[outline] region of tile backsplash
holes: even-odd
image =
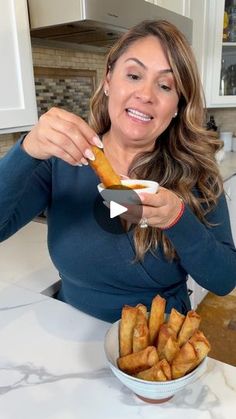
[[[105,55],[102,53],[73,49],[75,48],[56,47],[41,45],[33,45],[32,49],[37,103],[39,117],[51,107],[56,106],[63,108],[80,116],[86,120],[88,116],[90,99],[100,80],[103,74]]]
[[[236,136],[236,108],[216,108],[212,109],[208,109],[208,116],[213,115],[219,132],[222,131],[228,131],[233,132],[234,136]]]
[[[96,85],[96,72],[91,70],[67,69],[52,67],[35,67],[34,70],[36,94],[38,113],[39,117],[53,106],[59,107],[74,113],[86,120],[88,119],[89,107],[89,102]]]
[[[89,51],[82,51],[74,49],[33,44],[32,49],[35,77],[36,93],[39,116],[51,106],[61,106],[74,112],[86,119],[88,114],[89,98],[97,85],[103,74],[104,58],[104,53],[93,52]],[[208,115],[214,115],[215,120],[219,130],[224,131],[232,131],[236,136],[235,108],[208,109]],[[0,157],[4,155],[7,151],[16,141],[21,134],[14,133],[0,135]]]

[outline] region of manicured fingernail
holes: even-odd
[[[98,136],[94,136],[92,140],[93,140],[93,142],[97,147],[102,148],[103,148],[103,144],[99,137]]]
[[[81,164],[87,166],[88,164],[87,160],[85,158],[81,158]]]
[[[76,163],[76,166],[82,167],[83,165],[80,163]]]
[[[90,160],[93,161],[95,160],[95,157],[93,153],[90,149],[86,149],[84,153],[84,156]]]

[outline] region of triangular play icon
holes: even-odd
[[[110,218],[113,218],[123,213],[128,211],[129,210],[125,207],[121,205],[114,201],[110,201]]]

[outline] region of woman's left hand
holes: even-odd
[[[139,194],[141,200],[143,205],[142,218],[146,220],[148,225],[154,227],[165,228],[172,224],[177,217],[180,213],[182,208],[182,200],[173,192],[161,186],[156,194],[143,193]]]

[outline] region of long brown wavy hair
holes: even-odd
[[[129,176],[133,178],[139,178],[155,180],[162,186],[171,190],[180,196],[202,222],[207,225],[206,214],[215,206],[223,188],[222,181],[215,158],[215,153],[222,147],[222,143],[213,131],[207,131],[204,127],[205,120],[204,97],[195,59],[190,46],[181,32],[172,24],[163,20],[147,20],[138,24],[123,35],[111,49],[107,56],[104,76],[91,101],[90,124],[101,137],[110,129],[111,123],[108,111],[108,100],[104,93],[104,84],[105,78],[109,71],[112,71],[119,57],[135,42],[145,37],[154,36],[159,39],[168,59],[174,75],[179,100],[177,117],[173,118],[167,129],[158,137],[153,151],[139,154],[132,163],[129,169]],[[153,227],[142,229],[136,226],[134,230],[134,240],[136,252],[136,260],[142,260],[147,250],[154,251],[159,244],[161,245],[166,256],[170,261],[177,256],[175,250],[163,231]]]

